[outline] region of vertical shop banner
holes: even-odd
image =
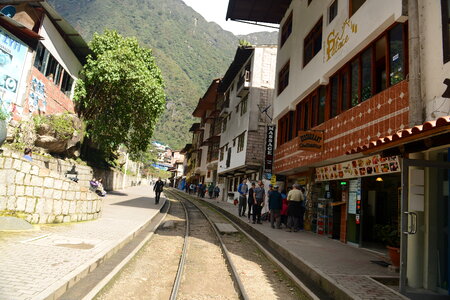
[[[10,106],[14,103],[17,103],[18,94],[18,90],[25,62],[27,51],[28,53],[28,47],[24,43],[7,31],[0,27],[0,101],[3,106],[11,110]]]
[[[273,160],[274,148],[275,130],[276,126],[274,125],[267,125],[266,139],[265,148],[265,156],[264,173],[272,173]]]

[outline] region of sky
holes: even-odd
[[[228,20],[227,22],[225,19],[228,6],[228,0],[183,0],[187,5],[191,7],[200,14],[208,21],[212,21],[217,23],[224,29],[232,32],[236,35],[245,34],[262,31],[274,31],[274,29],[261,26],[246,24],[239,22]]]

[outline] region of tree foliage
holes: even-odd
[[[115,150],[122,144],[132,153],[146,150],[148,146],[159,117],[164,110],[165,102],[164,84],[160,70],[156,64],[151,50],[139,46],[137,38],[125,38],[115,31],[106,30],[103,34],[94,34],[93,39],[88,45],[94,54],[87,57],[87,62],[82,71],[82,79],[77,82],[74,98],[76,102],[78,112],[85,121],[88,136],[105,151],[110,152]]]

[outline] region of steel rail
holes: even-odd
[[[180,203],[182,206],[185,212],[186,227],[182,253],[180,259],[176,276],[172,289],[170,297],[170,300],[176,300],[178,293],[180,285],[181,279],[185,264],[186,259],[187,247],[189,235],[190,225],[188,213],[187,209],[185,205],[181,200]],[[174,196],[173,191],[168,193],[172,195],[173,198]],[[167,195],[167,190],[166,193]]]
[[[213,229],[219,242],[220,246],[225,257],[226,262],[231,269],[232,277],[237,287],[240,299],[246,300],[250,299],[246,291],[243,283],[231,258],[231,256],[226,246],[221,237],[220,233],[217,229],[210,217],[204,212],[205,211],[192,201],[183,195],[173,191],[170,191],[170,194],[176,198],[183,199],[191,204],[199,211],[200,211],[205,218]],[[186,206],[183,204],[184,208]],[[173,299],[170,300],[175,300],[175,298]],[[186,214],[187,216],[187,209]]]

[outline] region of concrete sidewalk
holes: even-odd
[[[298,269],[335,298],[340,299],[407,299],[396,291],[382,284],[373,278],[388,282],[395,282],[399,274],[388,271],[388,268],[370,262],[386,260],[383,256],[369,251],[351,246],[329,238],[305,231],[290,232],[270,228],[270,223],[264,221],[262,225],[248,223],[247,217],[238,217],[238,209],[233,204],[216,200],[202,199],[213,205],[245,229],[260,242],[270,247],[283,256],[285,262],[295,265]]]
[[[0,232],[0,299],[53,299],[61,294],[69,287],[96,267],[105,259],[112,255],[130,240],[158,214],[165,201],[163,196],[159,205],[154,205],[153,192],[150,186],[140,186],[127,189],[121,192],[114,192],[106,196],[104,200],[102,216],[97,220],[78,223],[34,226],[34,231],[8,232]]]

